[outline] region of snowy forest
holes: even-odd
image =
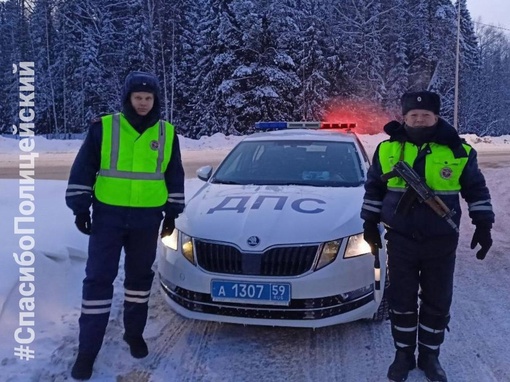
[[[65,134],[85,132],[94,116],[119,111],[123,80],[131,70],[153,71],[160,79],[163,116],[174,124],[179,134],[192,138],[216,133],[243,134],[252,132],[255,122],[273,120],[324,120],[345,115],[353,116],[366,134],[382,131],[381,121],[401,116],[399,99],[404,91],[430,89],[442,96],[442,116],[453,124],[455,82],[458,4],[448,0],[64,0],[1,0],[0,9],[0,131],[7,134],[18,121],[19,105],[18,77],[11,72],[13,64],[24,61],[35,62],[35,130],[37,134]],[[461,18],[459,108],[459,132],[482,135],[510,135],[510,36],[502,30],[474,22],[466,6],[466,0],[460,0]]]

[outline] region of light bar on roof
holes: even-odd
[[[350,123],[328,122],[306,121],[294,121],[290,122],[276,121],[272,121],[268,122],[257,122],[254,127],[259,130],[282,129],[352,129],[356,128],[356,123]]]
[[[272,121],[270,122],[258,122],[255,124],[255,128],[260,130],[277,129],[319,129],[322,123],[318,122],[300,121],[286,122]]]

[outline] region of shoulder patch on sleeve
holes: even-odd
[[[104,113],[93,117],[90,121],[91,124],[93,124],[101,122],[101,118],[107,115],[109,115],[108,113]]]

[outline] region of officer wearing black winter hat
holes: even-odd
[[[93,122],[73,164],[66,193],[66,202],[76,217],[75,222],[78,229],[85,234],[90,235],[86,271],[83,287],[78,354],[71,373],[72,377],[79,380],[86,380],[91,377],[95,360],[100,349],[108,322],[113,296],[113,283],[117,275],[121,251],[125,251],[124,314],[124,338],[134,358],[142,358],[148,355],[148,347],[142,335],[147,321],[148,305],[154,273],[151,269],[155,259],[158,235],[164,214],[160,237],[170,235],[175,227],[174,220],[184,210],[184,176],[178,138],[173,125],[160,119],[159,81],[153,74],[137,71],[129,74],[125,80],[122,97],[122,112],[103,116]],[[92,219],[89,213],[92,205]]]
[[[391,330],[396,350],[394,362],[390,365],[387,375],[391,381],[406,381],[409,371],[417,366],[424,371],[428,381],[446,382],[447,378],[438,358],[449,320],[453,291],[453,278],[459,234],[426,204],[415,201],[407,208],[401,208],[400,202],[404,203],[403,195],[408,190],[405,181],[399,177],[383,180],[381,175],[390,171],[398,161],[406,161],[454,213],[453,220],[459,227],[461,214],[459,194],[466,200],[471,221],[476,227],[471,243],[472,250],[479,244],[481,248],[476,253],[477,259],[483,260],[492,245],[491,230],[494,218],[489,191],[477,163],[476,151],[462,140],[455,129],[439,116],[440,108],[440,98],[435,92],[423,91],[406,93],[401,97],[403,122],[391,121],[383,129],[391,137],[378,145],[367,178],[361,216],[364,220],[364,238],[372,247],[382,248],[378,224],[382,223],[386,230],[389,280],[390,284],[387,293],[390,310]],[[418,347],[418,363],[414,356]]]
[[[402,108],[402,114],[405,115],[411,110],[415,109],[428,110],[432,112],[436,115],[439,115],[440,111],[440,99],[439,95],[433,92],[427,91],[421,91],[419,92],[412,92],[406,93],[402,96],[401,100]]]

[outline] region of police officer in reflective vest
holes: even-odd
[[[400,203],[406,189],[406,182],[398,176],[383,182],[381,175],[390,171],[395,163],[402,160],[410,165],[455,215],[452,220],[459,226],[461,214],[459,194],[466,200],[471,221],[476,227],[471,244],[472,249],[480,244],[476,257],[483,260],[492,244],[491,231],[494,218],[489,192],[482,174],[479,169],[475,150],[463,142],[454,128],[438,116],[440,109],[440,98],[436,93],[423,91],[403,94],[402,101],[404,124],[392,120],[383,129],[391,137],[378,145],[368,173],[361,216],[364,220],[364,238],[373,247],[382,247],[377,223],[383,222],[386,230],[389,278],[388,299],[390,307],[391,330],[396,350],[394,362],[390,365],[387,376],[392,381],[406,381],[409,371],[416,367],[415,349],[418,344],[418,367],[423,370],[429,381],[447,381],[447,377],[438,360],[439,353],[450,318],[450,308],[452,300],[454,267],[459,234],[426,204],[415,201],[404,208]]]
[[[73,164],[66,193],[66,202],[76,216],[75,223],[80,231],[90,236],[82,300],[78,355],[71,374],[74,379],[85,380],[91,378],[94,361],[101,347],[108,321],[113,298],[113,284],[118,272],[121,249],[125,251],[124,312],[124,340],[128,343],[132,357],[142,358],[148,355],[148,348],[142,336],[147,319],[148,304],[154,273],[151,268],[155,260],[159,229],[164,215],[161,236],[169,235],[174,230],[174,220],[184,209],[184,176],[178,139],[173,125],[160,119],[159,82],[153,74],[142,72],[132,72],[126,77],[122,97],[123,106],[122,113],[107,115],[94,120]],[[92,219],[89,210],[92,205]]]

